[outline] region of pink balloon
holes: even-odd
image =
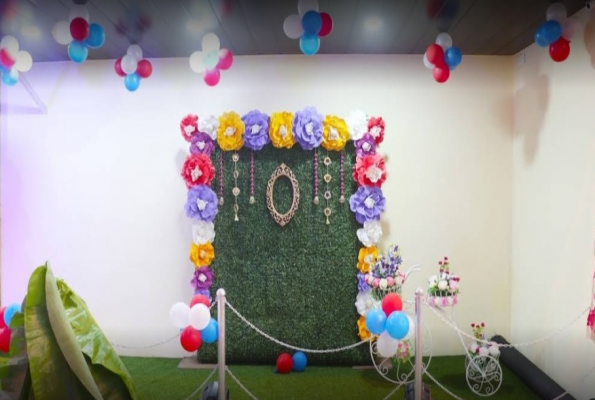
[[[203,74],[203,79],[206,84],[210,86],[214,86],[218,84],[220,79],[220,72],[218,68],[216,68],[209,70],[205,70]]]
[[[11,58],[11,56],[6,48],[2,48],[0,51],[0,63],[6,67],[7,68],[12,68],[16,61],[12,56]]]
[[[116,73],[121,77],[125,77],[126,75],[126,73],[122,70],[121,63],[122,59],[120,58],[116,60],[114,67]]]
[[[320,16],[322,20],[322,25],[320,30],[318,34],[319,37],[323,37],[327,36],[332,32],[333,26],[333,22],[331,17],[328,13],[322,12]]]
[[[221,70],[226,70],[230,68],[232,66],[233,62],[233,55],[231,51],[227,49],[221,49],[219,52],[219,61],[217,65],[217,68]]]

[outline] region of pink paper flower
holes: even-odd
[[[183,166],[181,174],[185,181],[188,189],[199,185],[210,185],[215,175],[215,170],[209,157],[205,154],[190,154],[187,158]]]
[[[368,123],[368,131],[370,135],[374,137],[377,146],[384,140],[385,123],[382,117],[371,117]]]
[[[384,159],[378,154],[371,155],[362,157],[358,157],[354,166],[353,175],[354,180],[358,183],[359,186],[381,187],[386,179],[386,172]]]
[[[183,118],[180,124],[180,128],[182,135],[187,142],[191,142],[192,135],[196,132],[198,132],[198,116],[193,114],[189,114]]]

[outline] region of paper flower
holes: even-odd
[[[191,281],[192,287],[196,290],[207,290],[213,285],[214,274],[210,267],[206,266],[202,266],[194,271],[194,275]]]
[[[363,227],[357,230],[357,236],[361,243],[366,247],[370,247],[375,245],[379,242],[382,235],[382,229],[380,221],[366,221],[363,225]]]
[[[292,132],[293,124],[293,114],[289,112],[278,112],[271,115],[269,134],[272,145],[277,148],[291,148],[296,142]]]
[[[217,141],[217,136],[218,128],[220,123],[218,118],[212,115],[211,116],[199,118],[198,125],[198,130],[199,132],[207,134],[213,141]]]
[[[187,142],[190,142],[192,137],[194,133],[198,131],[198,116],[193,114],[189,114],[183,118],[180,124],[180,128],[182,135]]]
[[[202,266],[206,266],[210,265],[213,260],[215,256],[214,249],[211,243],[207,242],[208,243],[198,245],[194,243],[191,244],[190,255],[190,261],[194,264],[197,269]]]
[[[185,181],[188,188],[190,188],[199,185],[210,185],[215,175],[215,171],[210,158],[205,154],[190,154],[187,158],[182,168],[182,172],[181,174]]]
[[[366,317],[362,316],[361,315],[357,322],[358,331],[358,335],[360,339],[364,341],[370,339],[371,335],[369,331],[366,326]]]
[[[244,146],[255,151],[261,150],[264,146],[270,142],[269,133],[269,116],[257,110],[252,110],[241,118],[244,124],[246,131],[244,137]]]
[[[202,73],[204,82],[209,86],[214,86],[218,84],[220,80],[220,70],[226,70],[230,68],[233,63],[233,55],[231,51],[224,48],[220,48],[220,41],[216,34],[209,33],[203,36],[201,44],[202,46],[202,51],[197,51],[191,54],[189,61],[191,69],[197,73]]]
[[[186,213],[189,218],[202,221],[211,222],[214,220],[218,212],[218,199],[216,193],[209,187],[205,185],[201,185],[191,188],[188,192],[188,196],[185,208]]]
[[[192,227],[193,239],[194,243],[198,245],[205,244],[208,242],[214,242],[215,236],[214,223],[210,222],[200,221],[196,221]]]
[[[361,224],[363,224],[367,221],[379,220],[380,214],[384,211],[386,200],[384,197],[380,188],[374,187],[361,186],[350,198],[349,202],[351,211],[355,213],[356,220]]]
[[[377,146],[384,140],[385,123],[382,117],[371,117],[368,123],[368,130],[369,134],[373,137]]]
[[[368,117],[362,110],[356,110],[351,112],[345,120],[346,124],[347,124],[350,137],[354,142],[362,138],[368,131]]]
[[[219,118],[219,123],[217,139],[220,147],[223,151],[235,151],[241,149],[244,143],[245,126],[242,120],[238,114],[234,112],[223,113]]]
[[[343,149],[349,139],[349,133],[346,124],[344,120],[335,116],[329,116],[331,115],[325,117],[323,124],[323,136],[322,147],[330,151],[339,151]]]
[[[293,133],[296,140],[304,150],[311,150],[320,146],[323,139],[323,116],[319,114],[315,107],[307,107],[302,110],[295,113],[293,124]]]
[[[202,295],[208,298],[211,303],[213,299],[208,289],[195,289],[194,291],[194,295]],[[192,280],[191,283],[192,285]]]
[[[360,249],[358,257],[358,263],[357,267],[360,272],[365,273],[369,272],[370,266],[374,264],[378,256],[378,249],[374,246],[369,247],[364,247]]]
[[[360,315],[365,317],[370,310],[374,308],[379,308],[379,302],[375,301],[370,291],[366,292],[361,292],[357,294],[355,305],[357,310]]]
[[[366,292],[370,290],[368,283],[367,283],[365,274],[361,273],[359,273],[357,274],[358,282],[358,291],[361,292]]]
[[[356,150],[356,154],[358,157],[362,157],[376,154],[376,149],[377,145],[375,139],[370,133],[366,133],[362,138],[354,142]]]
[[[213,141],[209,135],[201,132],[202,133],[197,133],[192,136],[191,140],[191,144],[189,149],[191,154],[203,154],[210,157],[213,151],[214,151],[215,145]]]
[[[353,177],[359,186],[368,186],[381,187],[386,179],[386,171],[384,159],[380,155],[376,154],[363,157],[357,157],[356,162],[353,168]]]

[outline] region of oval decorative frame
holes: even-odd
[[[273,172],[268,182],[266,196],[267,206],[273,219],[282,227],[283,227],[290,222],[298,208],[300,196],[299,188],[299,184],[292,170],[282,162]],[[292,186],[292,203],[290,209],[284,214],[280,214],[276,209],[274,203],[273,194],[275,183],[281,177],[285,177],[289,179]]]

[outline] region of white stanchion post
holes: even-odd
[[[216,294],[217,298],[218,322],[218,400],[226,400],[225,369],[225,317],[226,297],[226,293],[223,288],[218,289]]]
[[[415,324],[416,322],[415,330],[416,334],[415,345],[415,362],[414,371],[415,375],[414,390],[414,400],[422,400],[423,396],[423,367],[422,362],[423,362],[422,339],[421,315],[423,290],[419,287],[415,293],[415,309],[416,317]]]

